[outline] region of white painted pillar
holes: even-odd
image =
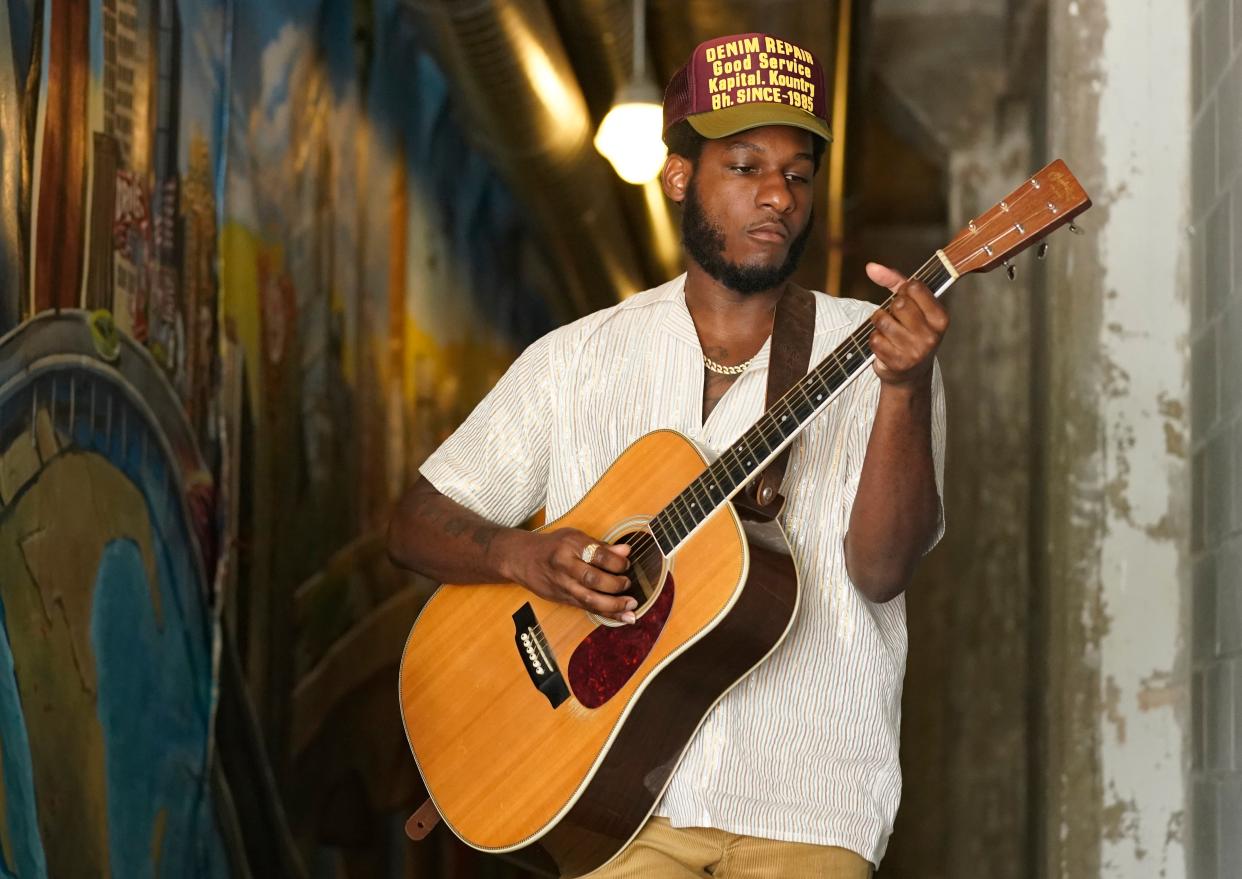
[[[1063,156],[1093,194],[1096,207],[1081,220],[1088,235],[1054,240],[1045,310],[1044,537],[1038,587],[1047,590],[1046,666],[1048,683],[1040,726],[1044,744],[1042,877],[1185,877],[1185,845],[1188,660],[1188,416],[1189,256],[1190,9],[1186,0],[1049,0],[1048,157]]]

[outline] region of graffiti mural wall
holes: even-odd
[[[294,875],[403,875],[417,862],[429,871],[469,863],[446,840],[398,857],[399,816],[420,794],[391,695],[400,644],[429,587],[397,575],[383,559],[382,536],[389,506],[427,453],[454,427],[524,345],[550,327],[547,264],[519,205],[454,121],[451,92],[396,0],[13,0],[0,16],[0,720],[0,875],[232,876],[270,860]]]

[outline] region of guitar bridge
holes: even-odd
[[[533,684],[549,701],[552,707],[556,708],[568,698],[570,693],[552,651],[530,604],[526,603],[512,615],[515,626],[514,640],[521,660]]]

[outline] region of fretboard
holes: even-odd
[[[853,331],[843,342],[776,401],[756,422],[650,521],[651,530],[665,556],[670,554],[714,512],[738,492],[773,459],[857,376],[870,365],[874,357],[869,344],[874,324],[869,319]],[[941,296],[955,281],[938,256],[934,256],[912,276],[926,284],[937,297]],[[879,307],[891,313],[892,296]]]

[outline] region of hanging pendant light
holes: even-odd
[[[595,148],[609,160],[617,174],[629,184],[643,184],[655,179],[663,166],[667,151],[662,141],[663,114],[661,94],[647,72],[645,65],[645,0],[634,0],[633,71],[631,79],[618,90],[612,106],[602,122],[594,139]]]

